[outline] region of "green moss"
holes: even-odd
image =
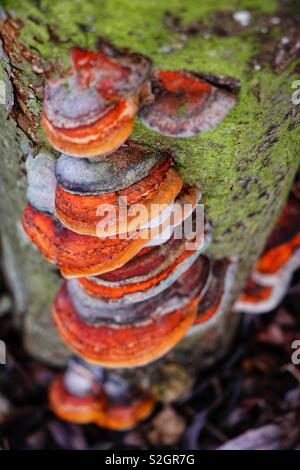
[[[182,49],[171,54],[164,54],[161,49],[165,46],[173,46],[179,42],[179,34],[168,29],[164,24],[164,14],[171,9],[173,15],[180,17],[183,23],[203,18],[216,10],[215,1],[199,2],[195,0],[184,2],[180,0],[173,0],[170,6],[168,1],[152,0],[141,2],[137,0],[101,0],[90,0],[86,2],[67,0],[63,1],[43,0],[36,2],[28,0],[4,0],[4,7],[13,12],[25,22],[21,34],[24,43],[34,48],[45,58],[66,61],[67,54],[70,46],[76,44],[81,46],[94,48],[97,36],[103,36],[113,41],[115,45],[122,47],[127,46],[134,50],[151,56],[155,65],[173,68],[195,67],[205,69],[208,64],[210,71],[219,71],[218,61],[223,62],[224,73],[236,74],[232,67],[238,67],[242,72],[244,65],[244,60],[249,52],[247,42],[241,43],[238,39],[226,38],[215,38],[205,39],[197,37],[189,39],[187,45]],[[264,2],[260,0],[252,1],[231,1],[223,0],[218,2],[218,10],[232,11],[250,8],[258,13],[271,12],[276,8],[276,1]],[[54,29],[61,41],[56,44],[52,42],[48,28],[49,24]],[[239,62],[229,60],[231,52],[237,53],[241,55]],[[80,29],[79,24],[87,24],[93,30],[86,32]]]
[[[207,16],[216,11],[215,1],[177,0],[170,2],[159,0],[113,0],[65,1],[42,0],[34,2],[27,0],[4,0],[4,6],[25,21],[20,36],[24,43],[38,51],[45,61],[58,60],[66,64],[68,50],[72,45],[94,48],[98,36],[104,36],[118,46],[127,47],[150,56],[155,68],[184,69],[230,75],[241,80],[241,89],[237,105],[216,128],[194,137],[183,139],[166,138],[148,130],[137,120],[133,137],[138,140],[172,149],[179,170],[186,181],[201,187],[207,211],[214,227],[214,239],[212,250],[216,255],[232,254],[239,255],[248,250],[249,238],[244,236],[245,231],[253,236],[258,233],[266,217],[274,217],[276,206],[274,199],[282,204],[285,196],[278,188],[280,179],[291,180],[299,163],[297,152],[299,141],[296,129],[289,131],[289,118],[292,76],[290,69],[276,76],[267,67],[257,71],[249,66],[249,59],[260,50],[261,45],[253,33],[245,31],[242,36],[217,37],[213,35],[206,39],[201,34],[190,37],[183,41],[180,34],[167,28],[164,22],[164,14],[169,10],[185,24]],[[261,0],[220,0],[216,10],[231,12],[244,9],[251,9],[252,15],[275,12],[278,4],[275,0],[265,2]],[[49,24],[62,42],[56,43],[50,40]],[[80,28],[80,24],[87,24],[91,30],[86,32]],[[31,106],[38,113],[38,103],[33,101]]]

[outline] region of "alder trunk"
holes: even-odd
[[[26,175],[24,163],[29,153],[43,149],[52,152],[39,125],[39,118],[44,78],[54,63],[66,67],[68,49],[74,45],[95,48],[100,36],[120,47],[127,47],[150,57],[155,68],[186,70],[230,77],[226,82],[238,92],[238,103],[227,117],[212,130],[187,139],[171,139],[147,130],[137,121],[133,137],[140,142],[167,148],[172,152],[178,169],[184,180],[201,188],[206,212],[213,228],[213,240],[208,252],[215,258],[234,257],[239,265],[234,275],[230,298],[222,314],[206,323],[194,334],[187,337],[163,359],[149,366],[122,372],[132,380],[141,380],[148,384],[155,384],[155,391],[162,400],[174,399],[192,383],[196,370],[212,364],[225,354],[238,328],[240,317],[232,311],[232,304],[241,290],[253,264],[259,255],[285,201],[299,164],[299,107],[292,102],[293,83],[297,78],[297,44],[299,28],[297,16],[289,2],[254,0],[188,1],[92,0],[84,2],[80,0],[2,0],[0,11],[0,153],[1,157],[0,190],[2,265],[7,284],[13,295],[15,325],[22,330],[25,346],[29,353],[48,363],[63,366],[70,354],[56,335],[50,312],[51,303],[61,279],[55,268],[45,261],[26,239],[21,228],[20,219],[25,205]]]

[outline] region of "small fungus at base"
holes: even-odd
[[[61,374],[51,383],[49,391],[49,400],[52,411],[59,417],[63,419],[74,423],[81,424],[94,423],[101,427],[117,431],[121,431],[133,428],[141,421],[147,418],[152,412],[155,405],[155,401],[152,395],[146,389],[129,387],[122,379],[115,375],[103,370],[101,380],[99,380],[99,367],[92,366],[79,359],[74,359],[69,362],[67,370],[65,374]],[[86,376],[88,373],[90,389],[83,391],[81,384],[83,380],[87,381]],[[97,389],[95,393],[91,392],[92,389]]]

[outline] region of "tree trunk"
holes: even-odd
[[[210,365],[224,355],[237,329],[239,316],[231,312],[231,305],[242,288],[254,262],[259,255],[285,201],[299,163],[299,140],[298,136],[299,108],[292,103],[292,84],[296,77],[293,45],[294,19],[287,3],[244,0],[238,2],[225,0],[214,2],[152,0],[148,2],[112,0],[66,0],[60,1],[4,0],[4,10],[0,12],[0,33],[3,49],[0,53],[0,111],[1,115],[0,142],[1,155],[0,190],[2,257],[3,269],[15,301],[15,322],[22,330],[26,348],[33,355],[52,364],[63,365],[70,354],[57,337],[50,315],[50,306],[61,279],[57,271],[45,261],[26,239],[21,228],[20,220],[25,204],[26,176],[24,163],[29,152],[43,149],[52,152],[39,126],[43,79],[55,62],[66,66],[68,49],[73,45],[94,48],[100,35],[119,47],[127,47],[150,57],[155,68],[184,70],[228,76],[241,82],[237,105],[227,117],[212,130],[187,139],[170,139],[150,131],[137,121],[133,137],[137,141],[170,149],[184,180],[201,188],[206,211],[213,228],[213,240],[209,250],[214,258],[233,257],[238,261],[228,305],[221,315],[204,324],[196,333],[187,337],[163,359],[149,366],[124,372],[133,380],[137,379],[155,385],[157,394],[164,400],[177,396],[173,379],[182,380],[181,392],[193,381],[195,370]],[[289,37],[289,48],[279,41],[282,36]],[[251,5],[250,11],[232,15],[237,10],[246,10]]]

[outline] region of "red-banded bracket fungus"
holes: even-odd
[[[79,279],[73,282],[90,296],[104,301],[121,304],[141,301],[154,296],[165,290],[193,265],[193,264],[206,247],[208,241],[206,238],[203,247],[196,250],[188,250],[186,247],[186,239],[177,240],[172,237],[169,241],[161,245],[151,248],[145,248],[130,261],[118,269],[96,277],[87,277]],[[202,257],[202,261],[207,267],[207,277],[208,275],[209,263],[205,257]]]
[[[64,277],[72,277],[93,276],[108,272],[118,268],[122,266],[133,258],[145,245],[149,241],[148,234],[148,230],[141,231],[139,237],[127,238],[120,238],[116,236],[112,238],[102,238],[80,235],[66,228],[58,221],[50,215],[38,211],[29,204],[26,205],[22,220],[23,228],[30,239],[37,247],[47,260],[57,265]]]
[[[87,366],[78,358],[70,359],[65,374],[59,374],[52,383],[49,390],[49,398],[50,406],[56,415],[63,419],[80,424],[94,422],[107,404],[107,399],[102,387],[103,375],[103,371],[96,369],[92,370]]]
[[[146,229],[142,231],[136,236],[124,238],[117,236],[109,238],[102,238],[80,235],[66,228],[58,221],[50,215],[38,211],[28,203],[23,214],[22,222],[25,232],[29,238],[37,247],[47,260],[57,265],[64,277],[69,278],[73,277],[94,276],[109,272],[119,268],[127,263],[144,248],[151,239],[149,237],[160,233],[160,225],[150,231]],[[210,229],[208,225],[207,231],[196,234],[192,230],[191,234],[183,232],[187,238],[185,242],[188,248],[192,251],[203,250],[210,241]]]
[[[46,81],[44,92],[43,108],[41,123],[51,145],[56,149],[64,153],[74,156],[94,157],[111,153],[124,143],[132,131],[134,118],[139,108],[144,93],[150,70],[150,61],[143,56],[126,52],[118,52],[107,46],[104,50],[96,52],[88,51],[77,48],[71,50],[71,68],[62,78],[51,78]]]
[[[75,279],[68,280],[68,289],[75,306],[82,314],[87,310],[89,319],[94,311],[96,316],[98,309],[104,313],[106,306],[110,312],[114,309],[117,315],[119,304],[120,308],[119,311],[122,312],[122,305],[125,306],[124,312],[126,312],[127,306],[135,303],[139,303],[161,294],[169,288],[178,278],[182,278],[185,274],[187,275],[193,271],[199,272],[199,281],[203,289],[209,276],[210,270],[210,264],[206,256],[199,256],[199,252],[195,252],[187,259],[189,263],[181,262],[177,273],[164,278],[164,282],[154,284],[154,287],[144,290],[139,287],[139,277],[132,279],[136,282],[132,286],[135,295],[128,295],[117,302],[113,296],[106,295],[106,297],[100,296],[96,290],[99,285],[93,286],[94,288],[91,295],[87,278]],[[111,273],[114,274],[116,270]],[[198,261],[195,260],[199,257]]]
[[[64,374],[60,374],[52,383],[49,390],[49,397],[50,407],[57,416],[68,421],[79,424],[94,423],[100,426],[113,430],[123,430],[130,429],[149,416],[153,410],[155,404],[155,400],[149,392],[141,388],[136,388],[130,387],[118,376],[114,374],[106,372],[97,366],[92,366],[79,359],[72,359],[69,363],[67,370]]]
[[[34,208],[31,204],[28,203],[25,208],[22,219],[22,223],[24,230],[28,237],[36,246],[43,255],[45,259],[52,263],[56,263],[59,243],[58,242],[59,238],[60,224],[51,216]]]
[[[294,252],[291,258],[276,271],[271,274],[262,274],[257,271],[254,271],[249,279],[245,289],[237,301],[234,307],[236,311],[241,311],[251,313],[265,313],[269,312],[278,306],[282,300],[287,290],[292,278],[294,271],[300,267],[300,249]]]
[[[289,198],[283,209],[279,219],[267,242],[265,249],[256,266],[253,274],[254,278],[261,284],[269,284],[276,283],[282,269],[286,271],[285,267],[288,263],[294,271],[300,263],[298,261],[300,249],[300,199],[299,201],[292,192]]]
[[[172,71],[160,70],[153,73],[152,85],[154,96],[154,101],[144,106],[140,111],[139,116],[144,125],[166,136],[179,137],[188,137],[210,129],[223,119],[235,104],[236,100],[234,93],[222,87],[218,87],[194,73],[183,71]]]
[[[55,208],[55,196],[56,180],[54,174],[55,161],[54,157],[46,153],[41,152],[35,155],[31,154],[27,157],[25,165],[27,173],[27,194],[26,192],[27,201],[36,209],[45,213],[54,214]]]
[[[234,310],[243,312],[256,314],[267,313],[277,307],[283,298],[291,280],[292,272],[288,272],[278,278],[276,284],[264,285],[259,283],[252,277],[249,279],[245,289],[238,299],[234,306]]]
[[[79,424],[84,424],[94,422],[102,411],[105,402],[105,398],[102,393],[96,394],[89,392],[83,394],[71,393],[65,385],[64,377],[63,374],[59,374],[52,383],[49,390],[49,400],[50,406],[56,415],[62,419]]]
[[[278,221],[267,241],[266,246],[252,273],[244,291],[238,300],[235,305],[235,310],[253,313],[261,313],[268,312],[278,306],[285,294],[295,270],[300,267],[300,201],[297,195],[297,185],[295,184],[289,198],[282,211]]]
[[[83,158],[75,166],[74,173],[70,166],[70,162],[63,157],[58,163],[56,171],[58,182],[56,189],[56,198],[55,202],[56,214],[60,221],[71,230],[81,234],[103,237],[127,233],[140,229],[154,218],[158,217],[167,206],[174,201],[182,186],[182,180],[176,171],[169,156],[154,155],[145,165],[143,173],[140,169],[140,158],[143,158],[143,152],[139,152],[136,162],[137,164],[130,165],[130,157],[126,160],[121,147],[114,158],[122,160],[124,165],[124,172],[117,177],[113,174],[108,178],[109,163],[99,161],[95,162],[88,162]],[[87,167],[91,173],[78,182],[75,190],[75,183],[70,193],[71,180],[78,171],[84,172]],[[107,179],[103,189],[101,181],[97,182],[96,178]],[[147,174],[143,178],[142,174]]]
[[[98,426],[111,430],[120,431],[128,430],[133,428],[150,416],[155,406],[155,402],[153,398],[145,392],[144,395],[142,390],[138,390],[135,395],[130,398],[130,400],[125,400],[125,397],[121,400],[110,401],[106,409],[97,418],[95,422]]]
[[[58,293],[53,305],[53,317],[59,334],[65,343],[75,352],[88,361],[110,368],[133,367],[149,363],[160,357],[172,348],[185,334],[195,319],[199,300],[207,279],[207,270],[203,273],[203,263],[199,258],[191,269],[162,293],[147,300],[124,306],[115,306],[93,298],[76,289],[73,284],[64,283]]]

